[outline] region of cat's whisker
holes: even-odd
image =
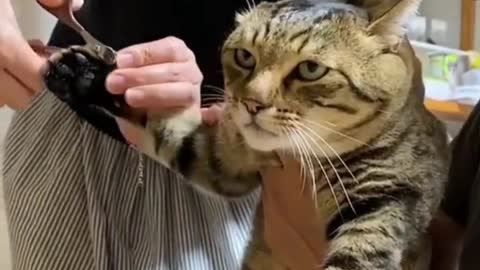
[[[228,99],[222,97],[218,97],[210,96],[208,97],[202,97],[201,100],[202,102],[215,100],[216,101],[224,102],[226,101],[230,101],[232,100]]]
[[[345,138],[361,144],[365,146],[371,147],[371,145],[367,144],[367,143],[350,136],[345,134],[341,132],[325,126],[319,123],[312,121],[308,119],[302,119],[302,121],[304,121],[316,126],[320,128],[325,129],[336,134],[341,136]]]
[[[301,119],[297,114],[293,114],[284,116],[290,120],[297,121]],[[329,121],[323,120],[318,119],[317,121],[321,121],[321,122],[333,127],[339,126],[338,125]],[[303,120],[309,121],[315,123],[317,123],[307,119],[302,119]]]
[[[301,133],[308,137],[322,152],[329,163],[337,178],[346,197],[348,203],[354,213],[356,212],[352,203],[349,196],[348,191],[345,186],[344,186],[342,177],[339,175],[338,171],[331,160],[326,154],[322,147],[306,132],[303,129]]]
[[[311,165],[312,187],[312,198],[313,198],[315,202],[315,206],[318,206],[317,191],[316,181],[316,177],[313,163],[311,160],[311,155],[313,155],[317,162],[319,161],[318,157],[308,146],[308,144],[304,137],[301,134],[296,128],[293,128],[302,143],[306,152],[307,152],[310,160]]]
[[[337,201],[336,195],[334,191],[333,186],[331,186],[331,182],[327,173],[322,163],[318,157],[318,156],[309,146],[308,150],[309,154],[314,156],[314,157],[319,165],[320,165],[322,172],[326,178],[328,183],[331,188],[332,195],[333,195],[335,200]],[[314,193],[315,205],[318,206],[318,203],[316,195],[317,191],[316,182],[314,178],[312,193],[313,191]],[[298,137],[299,136],[306,146],[308,143],[305,139],[305,138],[299,130],[295,127],[296,132]],[[338,211],[341,216],[340,206],[338,202],[337,203]]]
[[[212,85],[205,84],[201,86],[215,91],[218,93],[224,95],[222,94],[226,93],[225,89]]]
[[[202,106],[210,106],[218,104],[228,104],[232,102],[229,100],[210,100],[206,99],[208,100],[202,100]]]
[[[206,103],[201,105],[201,108],[205,109],[210,108],[213,106],[219,106],[217,105],[221,103],[216,102],[218,103]],[[222,113],[224,117],[229,116],[231,115],[229,110],[223,110]],[[221,122],[222,121],[224,120],[222,116]]]
[[[304,169],[303,156],[302,156],[298,146],[292,137],[289,135],[288,134],[292,132],[289,132],[288,128],[283,129],[286,130],[287,138],[292,146],[292,149],[294,157],[296,160],[300,160],[300,177],[302,178],[302,182],[306,181],[304,178]],[[298,158],[297,155],[297,153],[298,154]],[[298,150],[298,153],[297,152]]]
[[[343,220],[343,216],[341,210],[340,204],[336,195],[333,185],[332,185],[329,177],[321,161],[314,151],[311,151],[312,154],[316,160],[318,165],[320,166],[322,172],[325,177],[333,198],[337,207],[338,211],[338,213]],[[316,188],[317,187],[313,188],[313,193],[314,191],[316,195],[317,190]],[[292,128],[295,130],[298,128]]]
[[[292,131],[299,136],[299,145],[302,147],[306,157],[307,161],[308,168],[311,178],[313,189],[312,194],[316,202],[316,181],[315,172],[312,160],[309,152],[310,152],[308,147],[307,146],[305,141],[299,132],[294,128],[292,128]],[[304,192],[306,182],[305,180],[303,184],[302,182],[302,192]]]
[[[348,165],[345,163],[343,159],[338,153],[323,137],[318,134],[312,129],[306,125],[300,122],[296,122],[308,131],[313,135],[320,139],[336,156],[352,177],[355,182],[358,183],[359,181],[350,169]]]
[[[377,109],[377,111],[385,114],[390,114],[391,112],[385,110],[379,109]]]
[[[292,149],[294,158],[297,159],[297,154],[295,150],[296,150],[293,146],[293,144],[291,140],[290,131],[289,133],[288,127],[287,127],[281,126],[283,127],[280,127],[282,134],[285,135],[290,144],[291,146],[292,144]],[[284,149],[280,149],[280,151],[284,151]]]
[[[215,102],[214,102],[212,103],[208,103],[202,104],[201,108],[208,108],[213,106],[217,104],[220,104]]]
[[[208,106],[208,107],[219,104],[226,103],[223,101],[219,101],[213,100],[209,101],[207,100],[206,102],[202,102],[202,106],[204,107]]]
[[[212,97],[225,98],[225,95],[222,95],[214,93],[206,93],[208,94],[203,94],[201,95],[202,99],[204,97]]]
[[[217,101],[224,102],[225,100],[226,99],[215,97],[208,97],[201,100],[204,101]]]
[[[221,92],[213,91],[211,92],[201,93],[201,96],[213,95],[224,96],[228,94]]]
[[[252,10],[252,8],[251,4],[249,0],[246,0],[247,6],[248,4],[248,9],[251,10]]]
[[[224,96],[222,95],[227,95],[228,93],[228,92],[221,90],[223,89],[217,88],[211,88],[207,86],[206,88],[205,86],[205,88],[213,90],[214,91],[202,92],[201,91],[202,95],[209,94],[215,94],[220,95]]]
[[[326,124],[330,125],[332,127],[337,127],[338,125],[329,121],[322,120],[322,122],[324,122]]]
[[[290,141],[294,144],[291,146],[294,146],[293,149],[297,149],[299,153],[300,159],[300,166],[301,172],[300,172],[302,180],[302,192],[304,188],[305,187],[303,187],[306,181],[306,170],[305,166],[304,155],[302,150],[299,146],[299,145],[295,139],[295,138],[288,136],[286,137],[292,140]],[[292,130],[293,129],[286,127],[290,132],[291,134]]]
[[[300,131],[304,134],[311,140],[313,144],[317,146],[317,147],[322,153],[329,163],[334,172],[337,177],[344,193],[347,201],[353,212],[356,213],[355,209],[352,202],[351,202],[347,189],[346,189],[341,177],[335,167],[335,166],[325,151],[304,128],[300,125],[297,124],[300,122],[293,122],[293,124],[298,128],[296,129]],[[321,140],[325,141],[320,135],[316,134],[317,136],[321,138]]]
[[[233,100],[229,97],[223,96],[215,96],[211,95],[213,96],[208,96],[200,98],[202,103],[208,102],[206,103],[223,103],[230,102],[230,104]]]
[[[301,145],[300,142],[293,137],[292,136],[292,141],[294,142],[296,146],[299,151],[301,158],[301,173],[302,183],[301,192],[303,192],[304,191],[307,180],[308,175],[309,165],[307,159],[308,153],[306,153],[304,149]]]

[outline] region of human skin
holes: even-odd
[[[32,48],[29,43],[23,36],[21,32],[10,0],[0,0],[0,107],[7,106],[15,110],[24,108],[35,94],[42,90],[42,77],[41,75],[46,63],[45,55],[38,55]],[[48,6],[55,6],[61,4],[63,0],[38,0],[42,3]],[[74,0],[74,8],[79,9],[83,3],[83,0]]]

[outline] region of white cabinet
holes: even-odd
[[[462,2],[461,0],[423,0],[420,7],[419,18],[417,18],[411,22],[410,29],[412,30],[411,37],[420,41],[427,41],[428,38],[433,41],[438,45],[451,48],[460,48],[461,24]]]

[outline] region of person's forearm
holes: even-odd
[[[432,239],[432,254],[430,270],[457,270],[463,242],[463,228],[449,217],[448,217],[442,210],[433,221],[430,228]]]
[[[0,0],[0,15],[5,17],[8,18],[7,16],[11,16],[13,13],[13,6],[11,2],[11,0]]]

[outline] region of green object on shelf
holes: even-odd
[[[469,66],[473,69],[479,69],[480,67],[480,55],[474,55],[476,56],[472,56],[471,61],[471,65]]]
[[[469,69],[469,61],[468,57],[464,56],[460,56],[455,54],[443,53],[433,53],[428,56],[428,65],[426,71],[425,77],[433,80],[447,82],[456,85],[461,84],[461,75]],[[478,63],[480,66],[480,58]]]

